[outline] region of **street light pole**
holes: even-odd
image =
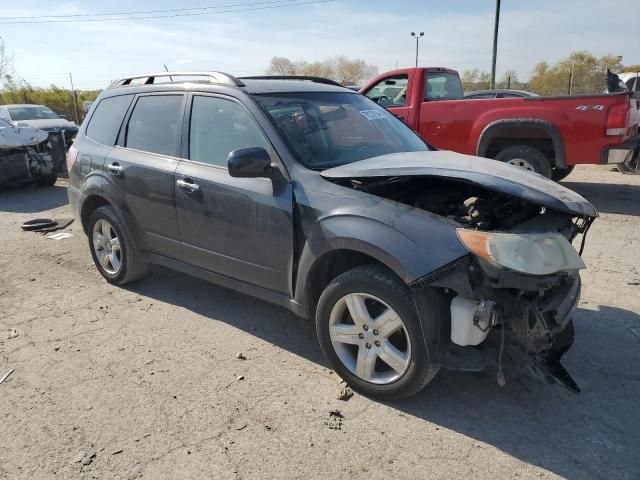
[[[411,32],[411,36],[416,38],[416,55],[415,66],[418,67],[419,49],[419,39],[423,37],[424,36],[424,32],[419,32],[419,34],[414,33],[416,32]]]
[[[494,26],[493,49],[492,58],[492,62],[491,81],[490,88],[493,89],[495,88],[496,64],[498,34],[499,24],[500,8],[501,0],[496,0],[496,6]]]

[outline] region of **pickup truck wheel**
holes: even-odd
[[[120,285],[134,281],[143,276],[146,272],[147,265],[141,259],[130,238],[113,208],[109,206],[104,206],[96,209],[90,216],[88,233],[89,237],[89,245],[92,257],[99,272],[109,283]]]
[[[383,268],[374,265],[355,268],[339,276],[328,285],[320,297],[316,314],[316,329],[321,347],[330,364],[352,389],[364,395],[384,400],[395,400],[412,396],[421,390],[436,374],[439,368],[429,361],[416,308],[410,290],[390,272]],[[431,321],[440,321],[435,316]]]
[[[548,178],[552,178],[552,167],[547,157],[541,152],[535,148],[523,145],[516,145],[505,149],[496,155],[495,159],[542,175]]]
[[[565,178],[574,170],[575,166],[571,166],[571,167],[565,169],[559,168],[554,168],[552,172],[552,176],[551,178],[555,181],[559,181]]]

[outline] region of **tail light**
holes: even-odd
[[[628,117],[630,108],[628,103],[620,103],[622,104],[617,104],[610,107],[607,112],[606,125],[606,135],[611,136],[621,136],[625,135],[628,123]]]
[[[79,150],[72,145],[69,149],[66,156],[67,171],[70,172],[77,159]]]

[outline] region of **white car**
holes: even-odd
[[[0,117],[18,126],[26,126],[42,130],[49,132],[62,133],[67,146],[71,145],[78,131],[78,126],[73,122],[62,117],[46,106],[33,104],[15,104],[11,105],[0,105]]]

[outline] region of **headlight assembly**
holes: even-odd
[[[492,264],[522,273],[534,275],[545,275],[555,273],[562,270],[571,270],[587,268],[569,241],[559,233],[538,233],[524,234],[487,232],[458,228],[457,233],[459,238],[468,250]]]

